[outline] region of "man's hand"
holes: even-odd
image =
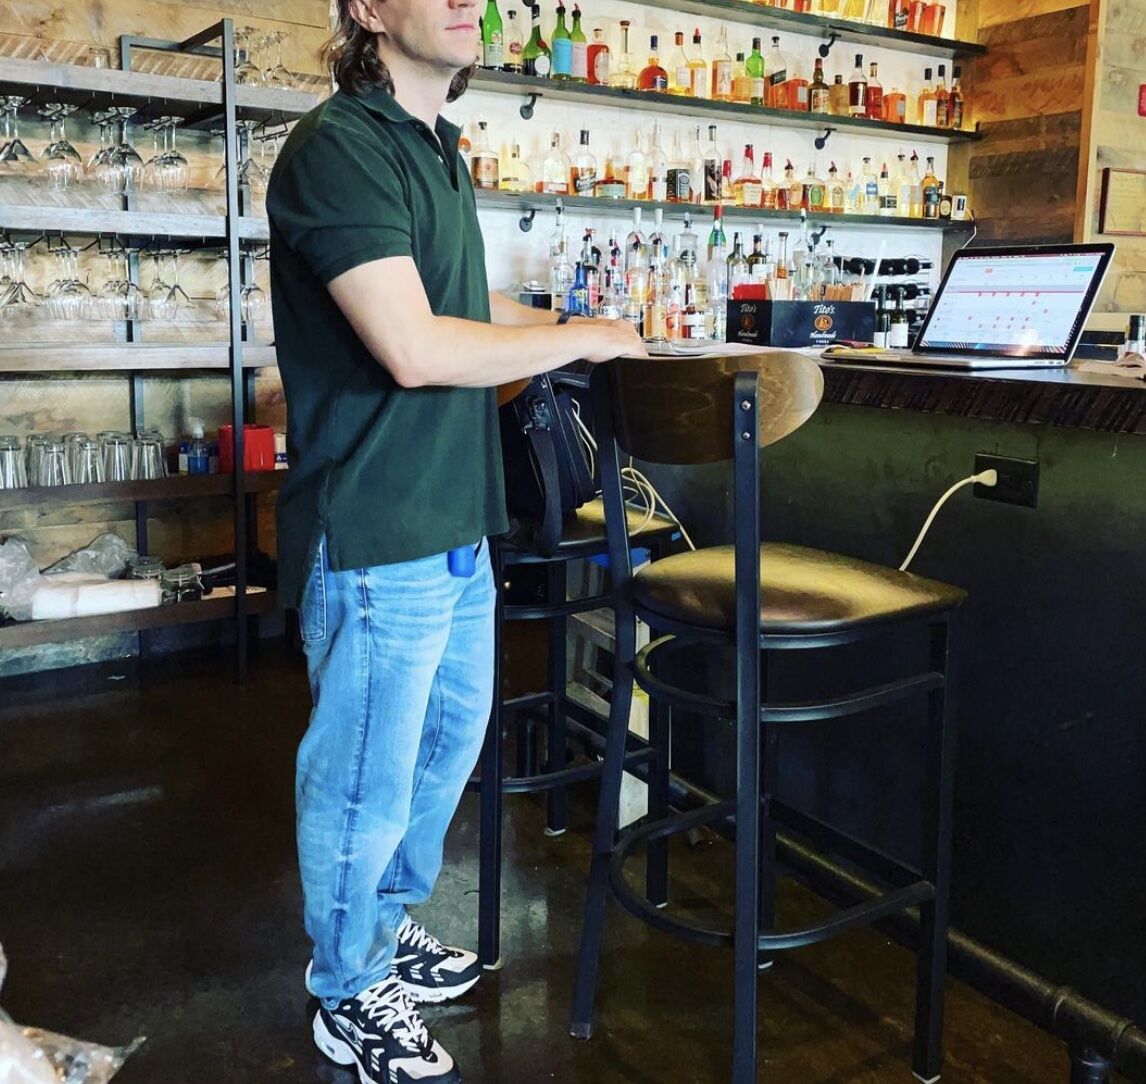
[[[576,334],[582,341],[582,358],[593,363],[606,362],[623,355],[647,356],[647,351],[635,327],[626,320],[593,320],[576,318],[569,321],[569,326],[576,325]]]

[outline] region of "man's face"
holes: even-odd
[[[374,33],[384,34],[390,46],[409,58],[431,66],[455,72],[468,67],[474,62],[480,44],[478,0],[351,0],[351,13],[364,28]]]

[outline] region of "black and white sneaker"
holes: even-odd
[[[465,950],[444,946],[419,924],[406,917],[398,931],[398,950],[392,965],[392,973],[401,980],[413,1001],[420,1003],[439,1003],[457,998],[472,988],[481,976],[481,968],[476,954]]]
[[[314,1038],[319,1050],[336,1064],[347,1067],[356,1066],[362,1084],[460,1084],[462,1078],[451,1056],[432,1038],[402,983],[392,976],[343,1002],[331,1011],[321,1006],[314,1019]]]

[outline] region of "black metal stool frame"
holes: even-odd
[[[566,637],[568,617],[612,606],[612,592],[568,600],[568,562],[604,555],[606,547],[600,539],[564,546],[550,558],[494,539],[491,550],[496,585],[494,701],[479,764],[479,907],[478,956],[484,969],[497,969],[501,964],[502,819],[504,795],[548,792],[547,832],[552,835],[564,833],[567,823],[567,785],[602,776],[605,741],[597,715],[567,697]],[[549,631],[548,689],[502,701],[503,631],[506,620],[545,620]],[[651,718],[648,743],[626,731],[624,769],[639,771],[648,780],[648,819],[657,820],[668,814],[668,733]],[[546,707],[546,768],[538,773],[519,747],[518,775],[505,778],[502,737],[505,714]],[[546,601],[526,605],[505,603],[505,576],[510,568],[532,565],[546,566]],[[667,843],[656,842],[650,852],[646,880],[647,900],[660,907],[667,903]],[[603,759],[592,763],[564,767],[571,737],[579,741]],[[664,528],[634,536],[634,541],[656,555],[665,543]]]
[[[702,943],[734,946],[733,1084],[757,1084],[757,981],[760,956],[818,942],[916,905],[921,914],[913,1069],[918,1080],[932,1082],[940,1076],[952,837],[955,722],[948,690],[949,614],[924,620],[931,634],[929,671],[824,703],[767,704],[760,660],[768,651],[832,647],[880,635],[879,625],[824,635],[766,635],[760,625],[760,393],[758,372],[736,373],[731,404],[734,466],[736,614],[735,636],[678,624],[634,606],[630,593],[632,570],[614,525],[622,495],[610,373],[604,366],[594,377],[593,391],[616,609],[616,674],[572,1014],[571,1035],[590,1037],[608,893],[612,892],[630,912],[653,926]],[[774,932],[775,832],[772,809],[775,772],[774,728],[849,715],[924,694],[929,702],[923,877],[836,914],[820,925],[783,933]],[[737,728],[737,799],[616,834],[626,724],[634,680],[655,699],[703,713],[735,716]],[[624,863],[639,847],[714,821],[735,814],[735,913],[732,933],[701,928],[652,907],[633,892],[623,877]],[[736,703],[732,704],[672,686],[653,672],[656,657],[691,640],[722,641],[736,647]],[[635,619],[640,616],[666,635],[635,653]]]

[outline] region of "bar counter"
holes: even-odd
[[[1126,438],[1146,431],[1146,386],[1141,381],[1078,369],[960,371],[824,362],[825,400],[809,424],[763,453],[763,536],[899,566],[935,500],[954,482],[971,474],[979,451],[1039,462],[1038,508],[1030,509],[957,494],[938,517],[911,570],[966,588],[971,593],[959,621],[955,685],[959,712],[953,922],[966,933],[1053,981],[1071,984],[1085,996],[1137,1020],[1146,1019],[1146,940],[1142,937],[1141,900],[1146,898],[1146,786],[1146,683],[1142,679],[1146,634],[1146,442]],[[920,791],[918,727],[908,713],[894,739],[859,722],[812,734],[785,733],[781,753],[782,801],[898,855],[912,859],[921,845],[914,832]],[[652,476],[699,545],[731,541],[730,472],[720,465],[689,476],[667,469]],[[676,756],[704,786],[729,794],[732,728],[693,727],[686,720],[676,733]],[[829,684],[838,677],[815,662],[802,675]],[[794,699],[782,672],[771,687],[777,699]]]

